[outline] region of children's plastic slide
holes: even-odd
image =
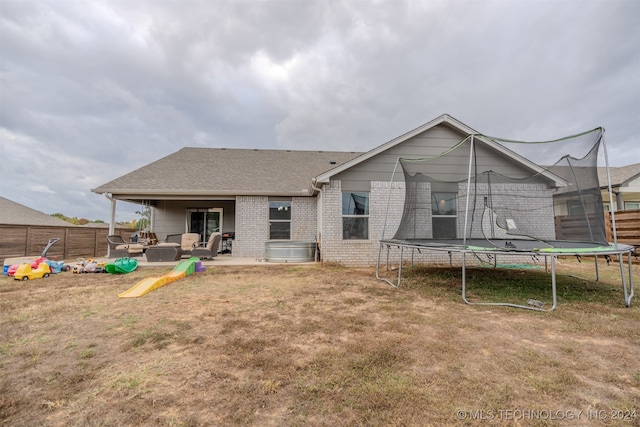
[[[104,268],[107,273],[112,274],[126,274],[131,272],[135,270],[138,266],[137,260],[126,257],[124,258],[119,258],[114,261],[110,263],[106,264]]]
[[[196,262],[201,261],[196,257],[181,262],[175,267],[173,271],[165,275],[159,277],[155,276],[143,279],[130,289],[118,295],[119,298],[132,298],[144,296],[148,293],[165,285],[183,278],[194,273],[195,271]]]

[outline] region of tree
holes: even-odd
[[[150,226],[151,212],[151,206],[143,206],[143,210],[134,212],[142,217],[135,222],[134,228],[141,230],[148,230]]]

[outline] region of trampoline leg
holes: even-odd
[[[378,259],[376,266],[376,279],[383,281],[394,287],[399,287],[400,283],[400,279],[398,279],[398,283],[396,284],[392,283],[392,282],[385,278],[380,277],[379,272],[381,253],[383,244],[381,243],[379,248]],[[388,265],[389,259],[389,246],[387,246],[387,271],[389,271]]]
[[[631,300],[634,294],[632,274],[632,267],[631,252],[627,253],[628,259],[628,274],[629,286],[627,287],[625,274],[624,269],[624,263],[623,254],[618,255],[619,259],[621,276],[624,298],[626,307],[631,307]]]
[[[595,263],[596,277],[595,281],[598,282],[599,280],[599,272],[598,257],[599,256],[595,255]]]
[[[462,250],[462,260],[461,258],[462,264],[461,274],[462,286],[462,297],[463,301],[467,304],[473,304],[467,300],[466,295],[466,264],[465,260],[466,256],[466,252]]]
[[[556,310],[555,309],[557,305],[557,295],[556,288],[557,290],[556,281],[556,276],[555,265],[556,257],[552,256],[551,264],[552,276],[552,299],[553,303],[551,308],[550,311]]]
[[[400,257],[398,271],[397,287],[400,287],[402,271],[403,263],[403,246],[400,246]]]
[[[387,249],[386,254],[386,271],[389,271],[389,260],[390,246],[387,246],[386,249]]]
[[[462,250],[462,299],[466,304],[475,305],[504,306],[531,310],[536,311],[543,311],[547,312],[555,310],[557,303],[556,281],[555,262],[555,256],[552,256],[551,265],[552,287],[552,299],[553,303],[551,309],[545,309],[540,307],[523,305],[504,302],[471,302],[466,299],[466,265],[465,260],[466,256],[466,252]],[[545,265],[547,262],[547,258],[545,255]]]

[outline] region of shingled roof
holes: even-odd
[[[110,193],[114,195],[179,196],[267,195],[276,196],[311,195],[311,179],[340,165],[362,154],[353,152],[245,149],[201,148],[185,147],[174,153],[91,190],[96,193]]]
[[[611,183],[612,187],[617,187],[626,184],[640,175],[640,163],[637,163],[620,167],[609,167],[609,174],[611,178]],[[607,175],[607,171],[605,167],[598,167],[598,173],[599,181],[601,186],[606,187],[608,182]]]
[[[17,225],[29,225],[52,226],[57,226],[74,227],[74,225],[65,221],[28,207],[0,196],[0,224]]]

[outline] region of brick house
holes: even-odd
[[[381,237],[387,237],[401,221],[405,194],[402,174],[393,174],[398,157],[419,157],[426,153],[440,153],[476,131],[446,114],[365,153],[253,149],[185,148],[91,190],[112,199],[112,220],[113,225],[117,200],[143,204],[152,208],[151,229],[161,239],[169,233],[199,232],[203,240],[213,231],[234,234],[232,256],[264,258],[266,242],[274,240],[310,241],[320,243],[322,261],[338,262],[349,266],[369,266],[375,264]],[[487,148],[488,155],[496,156],[496,163],[508,167],[530,170],[536,166],[526,160],[498,147]],[[541,218],[541,223],[553,224],[553,218]],[[383,225],[387,224],[387,236],[382,236]]]

